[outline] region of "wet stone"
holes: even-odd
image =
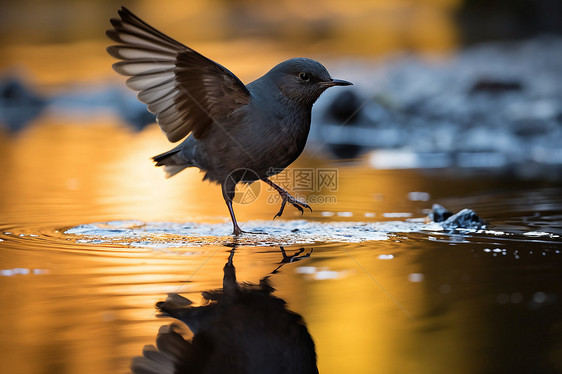
[[[442,224],[443,228],[448,230],[463,229],[477,230],[485,226],[485,222],[472,210],[466,208],[451,216],[445,220]]]
[[[432,210],[429,215],[429,217],[432,221],[437,223],[442,222],[446,220],[454,214],[448,210],[441,205],[439,204],[433,204],[432,209]]]

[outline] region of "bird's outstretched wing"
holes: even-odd
[[[157,115],[157,122],[170,142],[177,142],[192,132],[194,137],[201,138],[212,125],[218,124],[236,109],[248,103],[250,99],[250,93],[243,83],[229,70],[160,32],[123,7],[118,13],[122,19],[110,19],[114,28],[106,32],[108,37],[119,44],[106,48],[110,55],[121,60],[113,65],[114,70],[123,75],[128,76],[127,86],[139,92],[138,99],[147,105],[149,111]]]

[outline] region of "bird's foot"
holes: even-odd
[[[307,203],[300,201],[292,196],[284,189],[273,182],[266,178],[262,180],[268,184],[272,187],[278,192],[282,199],[281,206],[279,212],[272,218],[274,219],[281,216],[284,210],[285,206],[287,202],[291,203],[292,205],[300,211],[301,215],[305,212],[303,208],[308,208],[312,212],[311,207]]]
[[[280,196],[282,197],[282,201],[281,206],[279,212],[275,215],[273,219],[280,217],[283,213],[286,203],[288,202],[291,204],[300,211],[301,215],[305,212],[304,211],[303,207],[309,209],[312,213],[312,210],[310,206],[306,203],[299,200],[290,195],[288,192],[284,191],[279,191]]]
[[[247,234],[255,235],[266,234],[265,232],[260,232],[244,231],[239,228],[240,227],[235,227],[232,234],[234,236],[238,236],[242,235]]]
[[[232,203],[231,199],[226,200],[226,201],[231,217],[233,225],[233,230],[232,235],[236,237],[237,237],[244,234],[266,234],[263,232],[249,232],[241,230],[234,215],[234,212],[232,208]]]
[[[280,247],[283,257],[281,263],[290,263],[302,260],[302,259],[309,258],[314,250],[312,248],[309,253],[305,253],[304,255],[301,254],[305,251],[304,247],[297,250],[293,255],[287,255],[284,249],[284,247]]]
[[[279,265],[276,269],[271,272],[271,274],[276,274],[279,270],[283,266],[288,263],[296,262],[306,258],[310,257],[313,251],[313,249],[311,249],[309,253],[304,253],[306,254],[302,255],[305,249],[301,248],[296,252],[292,255],[287,255],[285,250],[284,247],[280,247],[283,257],[283,258]]]

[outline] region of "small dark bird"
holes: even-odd
[[[224,268],[223,289],[203,291],[204,305],[194,306],[191,301],[177,294],[170,294],[166,300],[156,304],[160,317],[172,317],[186,324],[193,334],[192,339],[186,339],[180,334],[182,326],[176,323],[161,327],[156,340],[156,346],[150,345],[144,347],[142,356],[134,357],[130,370],[135,374],[177,374],[200,373],[263,374],[317,374],[315,344],[301,315],[289,310],[284,300],[272,295],[274,290],[270,285],[268,276],[261,279],[259,285],[237,282],[233,262],[234,248]],[[292,256],[288,256],[283,252],[284,260],[290,258],[298,258],[300,252]]]
[[[309,205],[296,199],[269,179],[295,161],[304,148],[310,128],[312,105],[328,87],[352,85],[350,82],[331,78],[325,67],[317,61],[305,58],[294,58],[280,63],[259,79],[245,85],[229,70],[155,29],[123,7],[118,12],[122,19],[110,19],[114,28],[106,32],[108,37],[119,44],[106,48],[110,55],[121,60],[113,65],[115,71],[129,77],[126,82],[128,87],[139,92],[137,98],[147,105],[149,111],[157,115],[157,122],[171,143],[187,137],[181,144],[169,151],[153,157],[157,166],[163,166],[168,178],[187,168],[196,167],[205,173],[204,179],[220,184],[234,226],[233,235],[242,233],[234,214],[232,203],[237,183],[250,183],[261,180],[273,187],[282,197],[281,207],[275,217],[281,216],[287,201],[302,213]]]

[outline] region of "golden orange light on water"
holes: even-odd
[[[0,373],[124,373],[145,344],[153,344],[159,327],[171,321],[156,319],[154,304],[171,292],[179,292],[200,306],[201,292],[222,288],[226,260],[234,246],[237,281],[257,283],[266,276],[290,310],[302,315],[315,342],[321,373],[449,373],[502,372],[513,363],[531,363],[528,372],[562,368],[560,352],[560,228],[556,225],[561,209],[559,180],[518,180],[493,168],[484,174],[452,173],[441,164],[425,169],[378,170],[364,153],[351,162],[327,158],[315,143],[291,166],[291,170],[337,170],[334,190],[305,189],[298,192],[313,208],[302,216],[291,206],[287,206],[282,220],[271,221],[280,204],[276,194],[262,182],[255,200],[234,206],[239,223],[288,231],[282,240],[275,234],[234,238],[222,232],[231,222],[219,186],[201,181],[203,174],[193,167],[168,180],[150,158],[172,148],[155,123],[135,131],[121,119],[134,110],[127,107],[124,81],[112,71],[104,32],[117,9],[113,2],[6,2],[0,12],[0,69],[49,101],[44,111],[22,129],[10,132],[0,123],[0,353]],[[379,86],[371,86],[371,76],[379,73],[369,62],[388,54],[407,52],[452,52],[459,46],[460,32],[454,13],[464,4],[459,0],[392,1],[225,1],[129,1],[126,6],[164,32],[229,68],[247,84],[277,63],[294,55],[312,57],[345,70],[336,77],[354,81],[356,73],[367,95],[381,95],[381,105],[393,106],[392,98]],[[445,201],[451,210],[476,207],[497,226],[489,233],[446,232],[435,229],[378,231],[376,224],[416,224],[426,219],[431,203]],[[340,227],[349,227],[372,236],[362,242]],[[525,193],[502,196],[495,192],[523,188]],[[306,236],[306,224],[320,232],[312,239]],[[408,57],[390,68],[402,69]],[[123,107],[107,101],[123,98]],[[97,231],[69,231],[96,226]],[[337,139],[348,126],[330,135]],[[456,138],[442,140],[456,145]],[[303,257],[286,257],[299,252]],[[553,115],[549,125],[559,120]]]

